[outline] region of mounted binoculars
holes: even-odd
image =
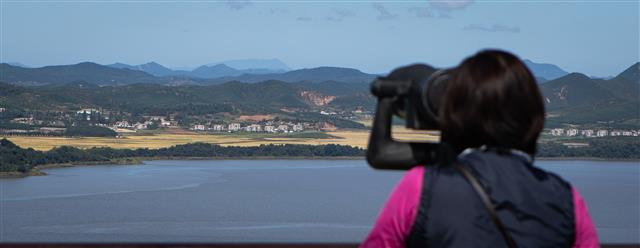
[[[387,169],[404,170],[409,169],[416,165],[436,163],[442,157],[441,153],[446,152],[439,143],[402,142],[394,140],[391,135],[392,121],[394,116],[404,119],[406,128],[421,130],[439,130],[438,112],[443,100],[452,70],[448,69],[439,70],[424,64],[417,64],[395,69],[387,77],[379,77],[371,83],[371,92],[378,100],[367,152],[367,160],[371,167],[378,169]]]

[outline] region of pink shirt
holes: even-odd
[[[417,214],[421,192],[424,170],[424,166],[417,166],[408,171],[392,192],[386,204],[380,213],[375,225],[369,235],[361,245],[361,247],[385,247],[390,248],[405,247],[405,239],[409,234]],[[600,247],[594,225],[589,214],[585,203],[576,189],[572,187],[574,206],[576,234],[574,247]]]

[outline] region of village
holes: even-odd
[[[603,137],[614,136],[612,137],[619,136],[640,136],[640,129],[636,130],[629,129],[625,130],[621,129],[612,130],[602,129],[597,130],[591,129],[583,129],[571,128],[567,129],[559,128],[553,128],[555,129],[550,129],[549,133],[553,136],[560,137],[562,136],[567,137]]]
[[[243,131],[248,132],[255,132],[276,133],[280,132],[284,133],[293,132],[300,132],[306,129],[316,128],[317,126],[307,122],[303,123],[296,123],[280,121],[279,122],[267,121],[264,125],[258,124],[250,124],[243,126],[239,123],[231,123],[227,125],[223,124],[211,124],[207,125],[199,124],[194,125],[189,129],[196,131],[203,131],[226,132],[239,132]]]
[[[306,130],[320,130],[326,128],[324,125],[318,125],[318,123],[281,121],[262,121],[257,124],[255,123],[242,123],[238,122],[224,123],[216,123],[208,122],[204,124],[192,124],[188,129],[192,131],[203,132],[226,132],[230,133],[235,132],[252,132],[275,133],[281,133],[300,132]],[[115,122],[115,124],[107,127],[112,129],[115,131],[122,131],[122,129],[133,130],[137,130],[154,129],[158,127],[169,128],[179,128],[177,122],[165,119],[165,117],[157,116],[149,116],[147,121],[144,122],[130,123],[126,120]]]
[[[44,120],[35,116],[11,118],[6,121],[13,127],[0,127],[0,134],[10,135],[63,136],[69,124],[73,126],[83,125],[108,128],[118,133],[128,133],[146,130],[154,130],[162,128],[173,129],[183,129],[198,132],[232,133],[241,132],[264,133],[286,133],[301,132],[306,130],[327,131],[334,131],[336,127],[326,122],[313,122],[281,120],[260,120],[256,121],[246,120],[231,120],[227,122],[202,119],[198,119],[189,123],[185,123],[178,120],[173,115],[161,116],[144,115],[133,118],[120,117],[116,118],[114,114],[91,108],[87,108],[70,113],[58,113],[54,117]],[[6,108],[0,108],[0,112],[5,112]],[[322,111],[323,115],[328,113]]]
[[[155,130],[160,128],[183,129],[198,132],[231,133],[243,132],[256,133],[286,133],[301,132],[306,130],[323,131],[334,131],[335,127],[329,123],[318,121],[319,122],[280,120],[259,120],[255,121],[239,120],[231,120],[225,121],[217,120],[197,119],[188,123],[181,122],[172,115],[162,116],[145,115],[132,118],[117,116],[112,113],[92,108],[84,108],[71,113],[56,113],[49,116],[45,119],[34,116],[13,118],[5,120],[16,127],[0,127],[0,133],[10,135],[31,135],[60,136],[65,134],[66,126],[70,125],[88,125],[108,128],[119,133],[135,132],[142,130]],[[640,129],[582,129],[575,128],[558,128],[548,129],[547,133],[554,137],[583,137],[587,138],[627,136],[636,137],[640,136]],[[333,112],[321,111],[320,115],[337,115]],[[7,111],[6,107],[0,107],[0,114]]]

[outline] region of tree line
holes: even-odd
[[[98,162],[108,162],[126,158],[183,158],[206,157],[217,158],[285,157],[364,157],[366,150],[361,148],[343,145],[330,144],[326,145],[296,145],[292,144],[280,145],[273,144],[250,147],[238,147],[232,146],[226,147],[214,144],[202,143],[194,143],[156,149],[141,148],[137,149],[117,149],[105,147],[97,147],[86,149],[64,146],[55,148],[48,151],[37,151],[31,148],[24,149],[3,138],[0,142],[0,172],[28,172],[39,165],[67,163]],[[614,138],[590,139],[588,147],[571,148],[556,142],[542,143],[538,147],[537,157],[589,157],[609,159],[640,159],[640,140],[636,137],[618,137]]]
[[[145,158],[171,157],[176,158],[203,157],[237,158],[264,157],[343,157],[364,156],[365,150],[361,148],[344,145],[296,145],[292,144],[278,145],[273,144],[250,147],[224,147],[216,144],[200,143],[194,143],[174,146],[166,148],[154,149],[143,148],[137,149],[117,149],[105,147],[96,147],[88,149],[81,149],[67,146],[57,147],[45,152],[35,150],[31,148],[24,149],[3,138],[0,142],[0,172],[28,172],[39,165],[67,163],[98,162],[108,162],[116,159],[140,157]]]

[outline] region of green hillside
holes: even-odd
[[[599,124],[610,126],[616,126],[631,127],[640,125],[640,84],[633,80],[638,78],[638,64],[634,64],[618,76],[608,80],[590,78],[585,75],[577,73],[572,73],[541,85],[540,88],[545,98],[547,111],[549,115],[547,122],[547,127],[556,127],[565,124]]]
[[[13,79],[20,75],[21,80],[34,80],[38,82],[53,82],[47,85],[34,87],[23,87],[0,82],[0,106],[9,109],[12,117],[20,117],[20,111],[29,112],[73,111],[85,108],[98,108],[113,112],[124,112],[136,115],[165,115],[169,113],[198,116],[203,115],[225,115],[274,114],[288,118],[300,119],[309,118],[319,120],[329,118],[319,114],[320,111],[349,112],[356,110],[374,111],[376,100],[369,92],[369,83],[334,81],[312,82],[322,76],[320,72],[337,73],[325,77],[346,79],[354,76],[360,80],[372,76],[352,69],[326,68],[315,70],[301,70],[284,73],[280,76],[303,81],[287,82],[279,80],[269,80],[253,83],[234,81],[214,85],[194,84],[167,83],[172,78],[158,78],[140,71],[107,67],[91,63],[82,63],[69,66],[56,66],[28,69],[2,64],[2,79]],[[539,85],[544,97],[548,114],[547,127],[556,127],[568,124],[635,127],[640,124],[640,86],[638,79],[640,66],[636,63],[617,76],[608,80],[594,79],[579,73],[572,73]],[[97,83],[112,78],[111,84]],[[305,73],[309,73],[310,78],[305,81]],[[333,123],[343,123],[336,119]],[[56,70],[55,76],[49,73]],[[267,78],[271,75],[259,75]],[[345,126],[354,126],[346,122]]]
[[[273,80],[254,84],[234,82],[217,85],[201,86],[195,85],[170,86],[154,84],[135,84],[120,86],[99,86],[83,82],[35,87],[21,87],[0,82],[0,106],[10,109],[31,113],[35,112],[44,113],[53,111],[70,112],[85,108],[93,108],[106,110],[110,112],[126,112],[135,116],[144,115],[156,115],[179,114],[186,116],[221,115],[277,114],[283,117],[313,121],[328,121],[327,117],[319,114],[303,114],[299,112],[319,112],[320,106],[301,92],[311,92],[316,98],[345,99],[360,99],[356,95],[362,95],[362,89],[354,89],[344,83],[329,83],[325,86],[321,83],[306,84],[287,83]],[[357,103],[341,104],[324,105],[321,109],[337,111],[350,111],[356,108],[373,107],[373,101],[363,101],[363,106]],[[333,125],[345,127],[363,127],[358,123],[333,117]],[[334,89],[343,89],[336,93]],[[287,113],[282,111],[288,109]]]
[[[638,62],[633,65],[618,75],[618,77],[626,79],[626,80],[640,84],[640,62]]]
[[[376,75],[364,73],[356,69],[335,67],[318,67],[316,68],[302,69],[290,71],[282,73],[258,74],[245,74],[238,76],[224,77],[208,80],[209,83],[219,83],[231,81],[238,81],[254,83],[269,80],[276,80],[288,82],[318,82],[333,81],[349,83],[368,83],[375,79]]]

